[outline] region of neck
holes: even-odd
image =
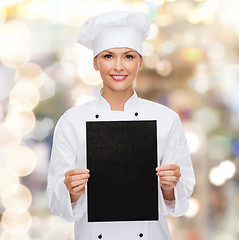
[[[124,106],[127,100],[133,95],[134,91],[133,92],[133,87],[125,89],[125,90],[120,91],[116,91],[112,89],[109,89],[105,87],[103,87],[102,97],[103,97],[107,100],[111,107],[111,110],[114,111],[124,111]]]

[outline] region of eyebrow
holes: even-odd
[[[126,54],[127,54],[131,52],[135,52],[131,50],[123,53]],[[103,51],[111,54],[115,54],[113,52],[107,51]]]

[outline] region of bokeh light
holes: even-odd
[[[172,66],[170,62],[166,60],[162,60],[162,61],[157,62],[156,66],[156,70],[159,75],[163,76],[167,76],[171,73],[172,69]]]
[[[19,182],[19,179],[17,175],[13,170],[6,167],[1,167],[0,170],[0,196],[8,197],[10,195],[8,194],[13,194],[18,188],[17,184],[16,186],[9,191],[8,190],[9,185],[16,184],[20,183]]]
[[[36,165],[36,157],[34,152],[29,148],[24,146],[21,146],[19,147],[7,155],[6,160],[6,166],[14,170],[18,176],[22,177],[25,176],[29,175],[35,169]]]
[[[30,206],[32,202],[32,195],[29,189],[25,186],[21,184],[19,184],[16,191],[11,195],[7,197],[2,197],[2,203],[3,205],[6,209],[14,207],[18,207],[22,209],[27,210]]]
[[[157,55],[158,54],[152,54],[152,55],[144,57],[144,63],[147,68],[151,69],[155,69],[157,66],[158,61],[159,63],[159,59]]]
[[[31,111],[19,111],[15,109],[13,109],[8,112],[8,113],[5,121],[8,128],[11,133],[15,135],[20,135],[18,136],[24,135],[28,133],[34,128],[35,124],[35,116],[33,112]]]
[[[56,62],[54,63],[49,67],[45,69],[46,74],[52,79],[53,79],[57,82],[61,83],[68,86],[72,85],[75,75],[75,68],[73,64],[69,62],[65,62],[61,61],[62,62]]]
[[[212,168],[209,174],[209,178],[211,183],[214,185],[219,186],[223,185],[226,181],[226,180],[231,179],[234,175],[236,171],[236,169],[235,165],[232,161],[228,160],[225,160],[219,164],[219,166]]]
[[[5,9],[0,7],[0,24],[4,22],[5,22],[6,18],[6,10]],[[1,5],[0,4],[0,6],[1,6]]]
[[[30,240],[30,236],[29,238],[28,234],[24,234],[16,235],[12,234],[7,230],[5,230],[0,236],[0,240]]]
[[[34,63],[26,63],[26,64],[19,68],[17,70],[15,74],[15,80],[16,82],[23,81],[28,81],[32,83],[38,88],[39,88],[43,85],[45,77],[44,73],[41,67],[38,65]]]
[[[21,137],[14,134],[10,131],[9,130],[6,124],[7,123],[0,123],[0,152],[8,152],[15,149],[19,145],[21,141]]]
[[[8,208],[3,212],[2,219],[2,224],[5,229],[9,232],[14,235],[19,235],[24,234],[28,232],[31,226],[32,220],[31,216],[29,212],[21,208],[17,207],[10,207],[12,208]]]
[[[32,0],[30,1],[24,1],[26,2],[20,5],[19,4],[18,10],[19,8],[19,13],[24,17],[31,19],[37,19],[41,17],[42,17],[43,13],[43,5],[44,1],[36,0]]]
[[[186,132],[186,136],[188,145],[190,152],[191,153],[195,153],[197,150],[198,152],[198,150],[200,146],[200,140],[199,136],[195,133],[191,132]]]
[[[18,82],[12,89],[9,96],[11,105],[18,110],[22,111],[26,111],[31,110],[38,104],[40,96],[39,97],[39,92],[35,85],[28,81],[20,82]]]
[[[198,212],[200,207],[198,206],[200,206],[199,201],[195,198],[191,197],[189,200],[189,208],[185,215],[183,215],[189,218],[195,217]]]
[[[2,61],[7,67],[12,68],[17,68],[28,62],[30,58],[31,54],[30,47],[29,49],[28,43],[30,36],[30,32],[27,26],[23,23],[19,21],[11,21],[4,24],[0,28],[0,56]]]
[[[76,45],[67,49],[62,57],[62,61],[67,61],[73,63],[77,66],[76,69],[76,73],[79,78],[86,84],[92,86],[99,85],[102,81],[99,72],[94,69],[93,64],[93,59],[92,52],[88,49],[87,49],[80,45]]]
[[[156,38],[158,34],[159,30],[158,31],[158,26],[154,23],[152,23],[150,27],[150,29],[148,37],[147,36],[146,40],[152,40]]]
[[[144,56],[149,56],[153,54],[154,50],[154,48],[152,44],[148,42],[144,42],[143,45],[143,52]]]
[[[190,48],[185,48],[180,51],[180,55],[183,60],[190,62],[197,62],[202,61],[204,57],[204,53],[202,49],[198,48],[194,48],[192,47]]]

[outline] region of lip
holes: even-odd
[[[121,81],[125,79],[128,75],[124,75],[114,74],[109,75],[113,78],[111,79],[114,79],[116,81]],[[118,77],[118,78],[117,79],[117,77]],[[120,78],[119,79],[119,77],[120,77]]]

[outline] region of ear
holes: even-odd
[[[93,60],[93,65],[95,70],[98,71],[99,70],[97,62],[97,55]]]
[[[139,67],[139,71],[141,71],[143,67],[143,58],[140,54],[139,59],[140,57],[139,62],[140,60]]]

